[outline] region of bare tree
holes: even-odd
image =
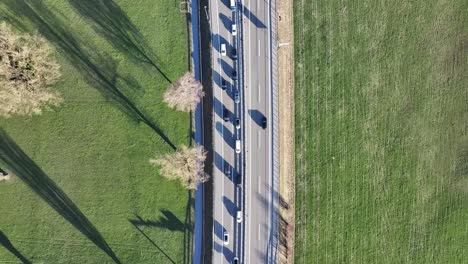
[[[194,111],[197,105],[200,101],[204,94],[202,84],[196,80],[191,72],[188,72],[185,74],[173,84],[168,88],[164,94],[164,101],[172,108],[174,108],[180,111],[186,111],[184,112]]]
[[[162,156],[150,159],[150,163],[156,166],[160,167],[160,171],[163,176],[171,180],[179,179],[184,186],[189,189],[196,189],[198,184],[198,183],[207,181],[209,177],[204,172],[204,163],[206,156],[206,152],[202,146],[197,145],[197,146],[189,148],[185,146],[180,147],[176,152]]]
[[[0,23],[0,116],[8,117],[12,115],[25,115],[40,114],[42,109],[46,106],[58,106],[62,101],[60,94],[49,89],[60,77],[60,67],[52,58],[52,50],[44,38],[38,35],[16,34],[4,23]]]

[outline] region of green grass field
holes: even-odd
[[[297,203],[295,263],[468,263],[468,29],[468,2],[463,0],[443,1],[355,1],[295,0],[296,141]]]
[[[179,12],[179,1],[148,0],[136,1],[127,0],[103,1],[79,0],[1,0],[0,5],[0,19],[6,21],[16,29],[25,32],[39,32],[48,39],[56,49],[55,55],[62,66],[62,78],[56,86],[64,98],[64,103],[56,109],[47,110],[40,116],[0,119],[3,139],[12,142],[13,150],[21,149],[26,157],[12,159],[21,168],[38,166],[44,171],[22,175],[0,182],[0,245],[0,263],[19,263],[22,257],[33,263],[115,263],[97,244],[104,248],[108,246],[122,263],[188,263],[191,255],[192,201],[187,191],[178,183],[165,180],[147,161],[157,153],[163,154],[172,151],[171,145],[190,144],[190,115],[169,110],[162,101],[162,94],[169,84],[166,79],[175,80],[188,70],[187,30],[185,15]],[[95,244],[82,233],[94,236]],[[25,179],[29,178],[34,183],[27,186]]]

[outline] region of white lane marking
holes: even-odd
[[[257,183],[258,189],[257,187],[258,196],[261,197],[261,188],[262,184],[259,183],[261,182],[260,180],[258,185]],[[261,175],[257,175],[257,177],[256,175],[257,179],[261,177]]]
[[[257,89],[257,102],[260,103],[261,101],[260,90],[261,92],[261,86],[259,82]]]
[[[261,41],[262,40],[258,39],[257,48],[257,56],[260,57],[261,53]]]
[[[258,224],[258,233],[257,240],[260,241],[261,231],[261,224]]]

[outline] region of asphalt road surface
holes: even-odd
[[[271,106],[270,81],[270,66],[269,49],[270,45],[269,22],[270,5],[268,1],[256,0],[243,0],[237,3],[236,10],[231,9],[229,0],[210,0],[209,14],[212,34],[213,100],[214,114],[213,123],[214,127],[213,214],[213,263],[231,263],[234,258],[238,257],[241,263],[268,263],[269,242],[271,235],[271,199],[272,195],[271,182],[271,127],[269,118]],[[233,48],[237,49],[241,57],[237,62],[231,58]],[[238,155],[235,151],[235,143],[237,139],[241,140],[242,150]],[[236,222],[237,211],[241,211],[243,216],[241,224]],[[226,44],[227,56],[221,56],[221,44]],[[241,120],[241,129],[236,129],[234,122],[237,117]],[[235,104],[234,97],[235,91],[239,92],[240,102]],[[233,36],[232,29],[234,22],[237,26],[237,36]],[[238,80],[234,81],[231,76],[234,69],[237,73]],[[228,84],[224,91],[221,85],[223,78]],[[223,242],[225,232],[229,237],[228,243]],[[266,128],[261,122],[266,118]],[[242,177],[239,185],[237,177]],[[223,120],[226,114],[229,121]]]
[[[269,2],[260,0],[244,0],[244,39],[245,77],[246,129],[245,149],[246,161],[245,166],[246,178],[245,191],[246,203],[245,207],[246,213],[245,230],[245,248],[244,263],[268,263],[268,253],[270,233],[271,207],[271,159],[270,148],[271,138],[269,117],[270,113],[270,63],[269,48],[270,44],[269,33]],[[262,119],[266,119],[266,129],[262,124]]]

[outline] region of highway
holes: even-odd
[[[229,0],[210,0],[207,11],[210,21],[212,36],[213,106],[214,110],[213,125],[213,147],[214,155],[213,184],[213,250],[212,263],[232,263],[233,259],[238,258],[240,263],[272,263],[271,253],[272,221],[272,190],[271,127],[270,121],[271,111],[271,75],[269,17],[270,8],[268,0],[247,0],[237,1],[236,8],[231,8]],[[241,140],[241,153],[235,153],[236,140]],[[236,222],[237,211],[242,211],[243,218],[240,223]],[[231,58],[234,47],[239,55],[238,61]],[[235,104],[234,95],[237,90],[240,94],[240,102]],[[232,23],[237,25],[237,36],[232,35]],[[223,56],[221,50],[221,44],[226,44],[227,54]],[[238,117],[242,128],[237,129],[234,124]],[[237,72],[238,80],[232,80],[233,71]],[[222,79],[227,81],[227,88],[223,90]],[[229,241],[225,243],[224,234],[229,235]],[[223,120],[227,116],[227,121]]]
[[[244,263],[267,263],[268,244],[270,235],[271,203],[271,185],[270,122],[270,69],[269,44],[268,17],[269,8],[268,1],[254,0],[244,0],[244,31],[245,85],[246,125],[245,153],[246,157],[245,169],[246,175],[246,188],[245,192],[246,202],[245,210],[247,215],[245,225],[246,229],[245,236],[245,248]],[[262,119],[267,119],[266,129],[261,125]]]

